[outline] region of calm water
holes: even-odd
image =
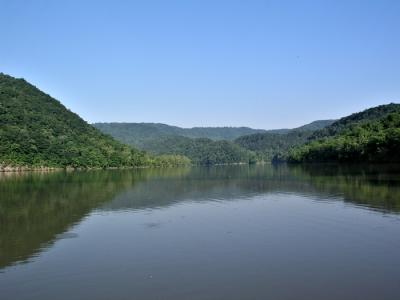
[[[342,167],[329,166],[317,167],[290,167],[246,166],[157,170],[101,171],[40,174],[0,174],[0,299],[262,299],[400,299],[400,168],[396,166]]]

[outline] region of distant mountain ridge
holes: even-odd
[[[330,125],[336,121],[335,119],[329,119],[327,120],[317,120],[307,124],[297,127],[289,129],[290,128],[264,130],[266,131],[263,133],[282,134],[286,134],[292,131],[302,132],[307,131],[315,131],[323,128]]]
[[[320,130],[332,124],[338,120],[332,119],[328,119],[330,120],[317,120],[305,125],[292,129],[294,131],[313,131]]]
[[[233,140],[240,136],[256,133],[266,132],[266,130],[260,129],[254,129],[247,127],[198,127],[186,128],[160,123],[125,123],[113,122],[111,123],[93,123],[92,125],[105,133],[109,134],[120,140],[129,144],[140,145],[142,139],[154,138],[158,138],[162,136],[175,136],[177,135],[190,138],[207,138],[213,140]]]
[[[255,134],[269,133],[284,134],[294,130],[299,131],[317,130],[333,123],[336,120],[319,120],[299,127],[291,129],[273,129],[269,130],[261,129],[255,129],[248,127],[198,127],[186,128],[160,123],[140,123],[118,122],[103,122],[93,123],[92,125],[103,132],[112,136],[118,140],[131,145],[134,145],[140,148],[145,146],[147,142],[162,137],[179,136],[190,138],[207,138],[215,141],[222,140],[232,141],[240,137]]]
[[[240,147],[229,140],[240,133],[257,132],[257,130],[243,127],[236,128],[232,127],[206,127],[182,128],[159,123],[95,123],[94,126],[103,132],[112,136],[123,143],[129,144],[156,155],[161,155],[165,154],[174,155],[183,155],[187,157],[195,164],[205,165],[237,163],[248,163],[253,160],[253,154],[249,151]]]
[[[290,147],[304,143],[315,129],[319,129],[335,121],[333,120],[319,120],[294,129],[278,129],[272,130],[254,129],[247,127],[202,127],[184,128],[158,123],[94,123],[93,126],[105,133],[110,135],[122,142],[157,155],[164,154],[171,154],[188,156],[194,164],[210,164],[243,163],[254,162],[258,160],[270,161],[275,156],[286,152]]]

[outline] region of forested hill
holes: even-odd
[[[321,120],[293,129],[262,130],[245,127],[204,127],[184,128],[156,123],[95,123],[94,126],[103,132],[111,135],[118,140],[155,154],[171,154],[188,156],[196,164],[217,164],[254,162],[256,160],[270,161],[275,157],[283,158],[290,147],[304,143],[311,134],[312,130],[319,129],[333,122],[333,120]]]
[[[400,162],[400,104],[392,104],[378,106],[343,118],[335,122],[326,128],[316,132],[311,136],[309,142],[304,145],[292,149],[289,156],[289,161],[296,162]]]
[[[138,123],[133,126],[129,124],[120,123],[116,126],[109,126],[102,123],[98,123],[94,125],[104,132],[108,133],[118,140],[127,144],[132,145],[156,155],[182,155],[188,157],[193,164],[204,165],[240,163],[248,163],[254,161],[254,154],[250,151],[244,149],[230,141],[224,140],[212,140],[208,138],[191,138],[177,134],[181,128],[160,124],[153,124],[151,125]]]
[[[233,140],[240,136],[256,133],[265,132],[265,130],[259,129],[254,129],[246,127],[202,127],[184,128],[158,123],[95,123],[92,125],[99,129],[103,132],[111,135],[121,141],[134,145],[140,146],[147,142],[147,140],[168,136],[181,136],[191,138],[207,138],[213,140]]]
[[[320,120],[292,129],[275,129],[269,130],[259,129],[255,129],[247,127],[201,127],[183,128],[160,123],[96,123],[91,124],[103,132],[112,136],[120,141],[139,147],[145,147],[148,141],[152,142],[156,139],[160,138],[164,138],[168,136],[181,136],[191,138],[206,138],[217,141],[218,140],[225,140],[232,141],[242,136],[257,134],[268,133],[285,134],[291,131],[312,131],[320,129],[333,123],[336,120]]]
[[[279,161],[286,160],[289,150],[295,146],[305,144],[313,132],[314,131],[298,131],[292,130],[287,133],[266,133],[249,135],[240,137],[234,141],[235,143],[245,149],[252,151],[256,154],[256,160],[268,162],[273,161]]]
[[[337,120],[332,119],[330,120],[317,120],[307,124],[303,125],[302,126],[290,129],[289,128],[279,129],[273,129],[267,130],[262,133],[279,134],[286,134],[290,132],[306,132],[315,131],[323,128],[330,125]]]
[[[286,160],[289,150],[296,146],[306,143],[315,130],[321,129],[333,123],[336,120],[318,120],[294,129],[280,130],[272,130],[267,132],[243,136],[236,139],[235,143],[239,145],[243,148],[252,151],[256,153],[256,159],[264,161],[279,161]]]
[[[168,159],[155,158],[121,143],[106,135],[87,123],[76,114],[68,110],[59,102],[22,79],[17,79],[0,72],[0,168],[21,166],[30,167],[98,167],[105,168],[109,167],[158,165],[166,163]]]
[[[154,154],[184,155],[190,159],[194,164],[203,165],[225,164],[240,163],[250,163],[255,162],[255,155],[253,152],[243,148],[236,144],[230,141],[222,140],[214,141],[210,139],[200,138],[195,139],[176,135],[177,136],[165,136],[149,140],[142,146],[144,150],[148,151]]]
[[[377,106],[377,107],[370,108],[360,112],[351,114],[351,115],[342,118],[323,128],[319,130],[314,133],[311,139],[316,139],[324,137],[333,136],[349,128],[358,124],[364,123],[380,119],[386,116],[391,113],[396,113],[400,112],[400,104],[390,103],[391,104]]]
[[[315,131],[320,130],[332,124],[338,120],[334,120],[332,119],[330,120],[317,120],[305,125],[296,128],[292,130],[295,131],[299,132],[303,131]]]

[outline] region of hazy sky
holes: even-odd
[[[81,1],[0,0],[0,71],[16,77],[22,77],[56,98],[87,121],[161,122],[181,126],[247,126],[261,128],[293,127],[318,119],[336,118],[375,105],[392,102],[400,102],[400,1],[369,0],[357,1],[232,1],[205,0],[161,1]]]

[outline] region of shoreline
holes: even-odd
[[[89,167],[81,167],[77,168],[69,167],[48,167],[40,166],[36,167],[32,166],[0,166],[0,173],[4,173],[15,172],[15,173],[22,172],[44,172],[67,171],[71,171],[94,170],[104,170],[133,169],[137,169],[150,168],[155,166],[143,166],[121,167],[109,167],[105,168]]]
[[[7,173],[12,172],[16,173],[21,172],[43,172],[66,171],[72,171],[95,170],[120,170],[135,169],[158,168],[168,168],[183,167],[210,166],[216,166],[239,165],[252,165],[241,161],[240,163],[228,163],[222,164],[204,165],[190,164],[186,165],[166,166],[134,166],[108,167],[104,168],[98,167],[80,167],[76,168],[70,167],[57,167],[35,166],[14,166],[6,165],[8,166],[0,165],[0,173]],[[264,162],[258,162],[254,164],[267,164]]]

